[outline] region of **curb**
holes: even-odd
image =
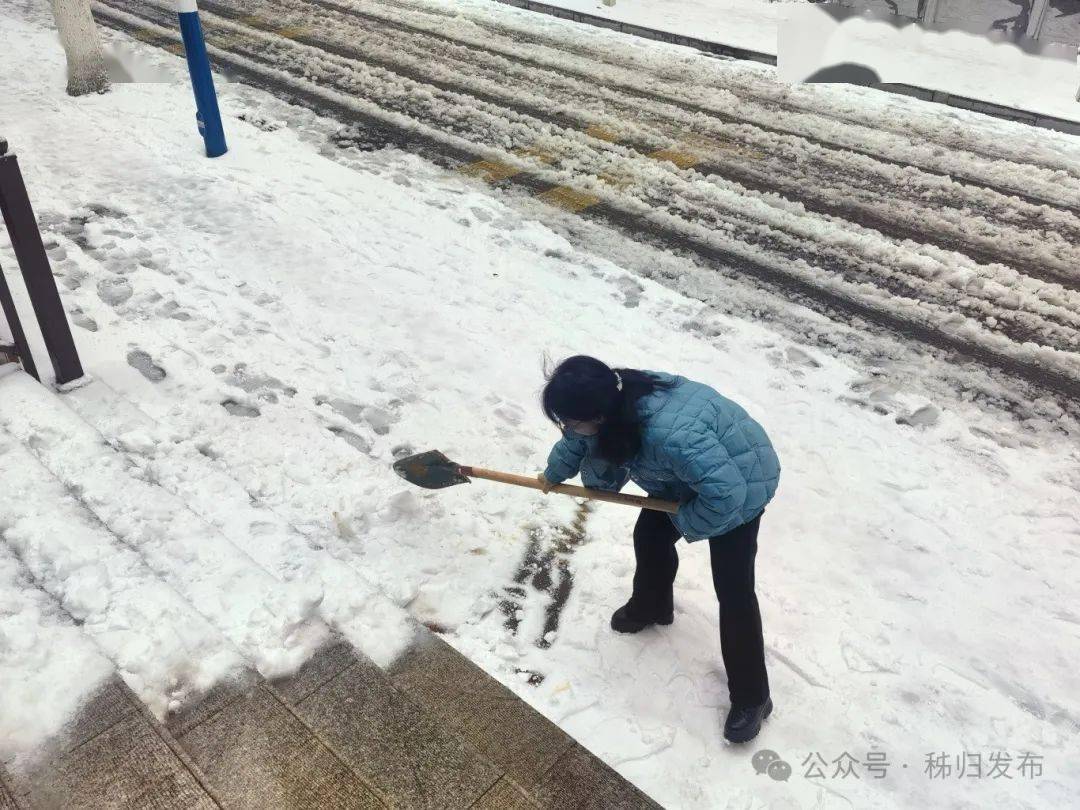
[[[491,0],[494,2],[665,43],[690,47],[711,55],[761,63],[776,66],[777,56],[752,50],[650,28],[555,6],[536,0]],[[1080,136],[1080,122],[1055,117],[1021,109],[956,95],[942,91],[904,84],[880,84],[875,89],[976,112],[1001,119],[1014,121],[1032,126]]]

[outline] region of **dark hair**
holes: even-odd
[[[598,432],[598,450],[601,457],[615,464],[625,464],[637,454],[641,444],[640,427],[636,404],[641,397],[671,385],[648,373],[635,369],[612,369],[598,359],[584,355],[576,355],[561,361],[554,370],[544,373],[547,380],[541,395],[542,408],[547,417],[558,425],[562,420],[591,421],[604,417]],[[621,378],[621,391],[617,385]]]

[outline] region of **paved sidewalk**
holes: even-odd
[[[657,808],[655,803],[549,721],[435,635],[421,630],[410,649],[385,672],[341,640],[323,648],[294,678],[271,683],[250,671],[214,689],[200,701],[158,723],[118,678],[106,685],[73,721],[64,740],[34,773],[4,776],[12,795],[0,784],[0,808],[252,808],[479,808],[505,810],[533,808]]]

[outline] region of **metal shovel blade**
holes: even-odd
[[[400,459],[392,465],[395,472],[408,482],[429,489],[439,489],[463,483],[469,483],[471,479],[460,473],[458,465],[437,450],[431,450]]]

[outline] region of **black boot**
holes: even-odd
[[[742,743],[750,741],[759,733],[762,722],[772,713],[773,705],[771,697],[766,699],[764,703],[750,706],[731,707],[725,723],[724,734],[725,738],[734,743]]]
[[[653,624],[668,625],[673,624],[673,610],[662,615],[648,614],[639,611],[632,600],[614,612],[611,621],[612,630],[622,633],[636,633]]]

